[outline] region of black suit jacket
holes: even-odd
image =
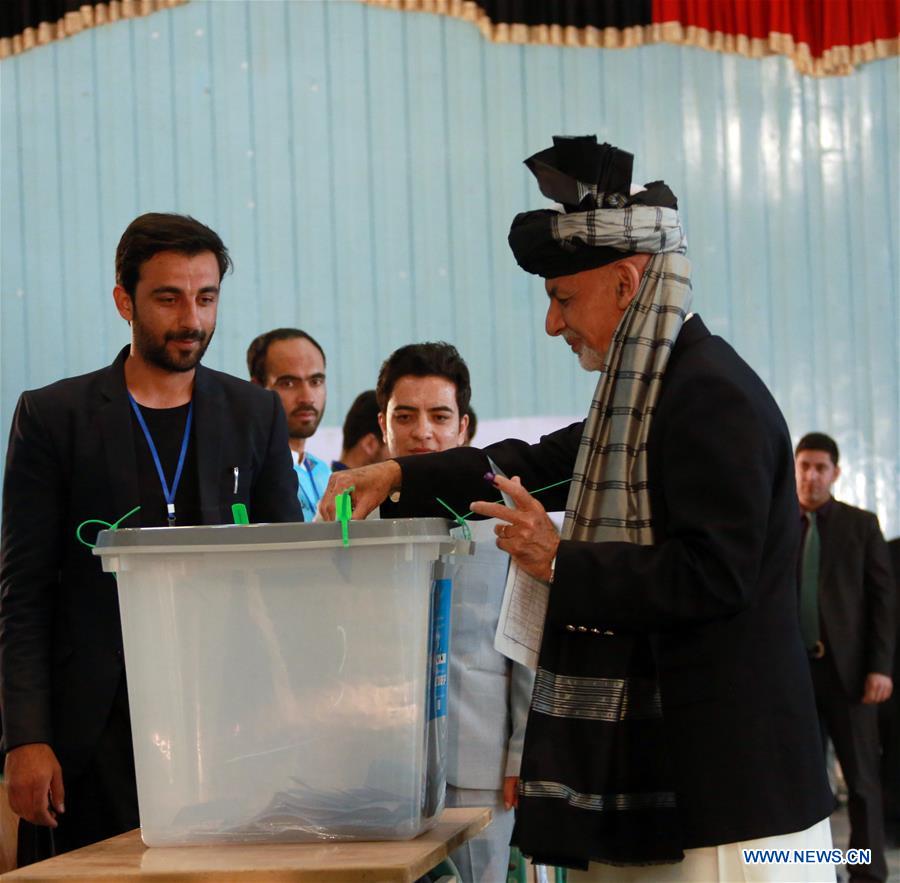
[[[895,631],[895,612],[896,594],[887,545],[882,535],[876,515],[835,500],[819,527],[821,547],[819,579],[819,607],[827,648],[833,659],[844,689],[854,702],[862,698],[866,675],[871,672],[892,676]]]
[[[895,588],[895,633],[893,669],[894,687],[893,696],[894,704],[900,707],[900,537],[891,540],[887,543],[892,566]]]
[[[21,394],[13,419],[4,477],[2,536],[0,551],[0,691],[6,751],[25,743],[46,742],[54,748],[67,774],[75,773],[90,758],[108,715],[124,668],[116,584],[112,575],[101,572],[101,561],[75,539],[76,528],[85,519],[117,520],[140,502],[133,432],[124,374],[127,347],[110,367]],[[302,521],[283,408],[275,394],[228,375],[197,366],[194,391],[194,434],[202,523],[231,523],[231,503],[245,502],[252,521]],[[121,526],[141,526],[139,512]],[[240,467],[238,493],[234,495],[234,466]]]
[[[781,412],[762,382],[725,341],[711,335],[697,316],[684,324],[669,362],[648,441],[648,479],[656,544],[561,542],[558,553],[545,629],[561,629],[570,624],[646,632],[653,643],[660,680],[668,753],[674,771],[686,849],[800,831],[829,815],[833,803],[825,777],[808,664],[798,626],[795,568],[800,526],[790,439]],[[401,459],[403,487],[398,510],[439,513],[435,492],[463,512],[471,501],[497,497],[482,479],[488,454],[507,474],[520,476],[526,488],[541,487],[571,475],[584,424],[574,424],[531,445],[509,440],[480,451],[471,448]],[[529,780],[535,755],[555,747],[534,744],[526,730],[522,777]],[[548,510],[565,508],[566,486],[540,497]]]

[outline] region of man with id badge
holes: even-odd
[[[124,660],[115,580],[90,552],[98,527],[171,527],[232,522],[232,504],[243,503],[251,521],[297,521],[300,517],[283,413],[278,398],[241,380],[199,365],[215,331],[221,281],[232,262],[218,234],[189,216],[153,213],[140,216],[127,227],[116,250],[114,301],[119,314],[131,327],[131,341],[109,367],[21,394],[13,419],[4,478],[0,587],[0,693],[7,755],[5,772],[11,808],[20,816],[18,862],[20,866],[105,839],[138,826],[138,812]]]
[[[253,340],[247,350],[247,363],[251,382],[276,392],[281,400],[287,420],[290,450],[298,480],[298,496],[303,512],[304,521],[313,522],[319,501],[327,485],[331,470],[327,462],[316,457],[306,450],[306,442],[316,432],[323,416],[326,404],[326,363],[324,351],[317,341],[304,331],[293,328],[279,328],[262,334]]]

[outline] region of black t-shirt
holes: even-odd
[[[136,514],[142,527],[169,525],[165,498],[150,448],[132,408],[132,426],[135,449],[141,510]],[[139,406],[158,453],[166,481],[170,489],[174,481],[188,414],[189,404],[173,408],[157,409]],[[197,474],[195,434],[193,420],[182,474],[175,496],[175,526],[196,525],[202,524]]]

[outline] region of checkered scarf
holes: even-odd
[[[639,864],[678,861],[682,856],[678,813],[668,760],[658,681],[648,635],[619,633],[590,624],[571,623],[560,629],[545,629],[527,731],[514,842],[537,861],[585,867],[588,861]],[[549,269],[555,276],[560,254],[578,255],[595,267],[612,261],[597,250],[608,247],[619,260],[627,253],[653,253],[635,297],[616,329],[607,358],[608,366],[598,382],[576,460],[562,535],[564,540],[653,544],[647,473],[647,440],[667,361],[690,306],[690,262],[683,256],[686,246],[675,207],[635,205],[555,215],[544,231],[552,240],[537,243],[539,272]],[[518,215],[520,230],[545,221]],[[535,263],[534,254],[515,252],[521,265]],[[602,595],[602,584],[584,588]]]
[[[691,302],[690,263],[682,254],[656,254],[647,266],[639,290],[616,329],[607,358],[607,370],[601,374],[592,401],[573,474],[561,538],[597,542],[622,541],[645,545],[653,543],[649,495],[647,489],[647,438],[669,355],[687,314]]]

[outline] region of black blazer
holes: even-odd
[[[800,526],[790,438],[781,413],[764,384],[725,341],[711,335],[697,316],[684,324],[668,365],[648,441],[648,480],[656,544],[562,542],[559,548],[545,629],[564,628],[567,623],[648,632],[656,655],[669,756],[673,767],[686,849],[801,831],[830,814],[833,802],[826,780],[807,660],[799,630],[796,594],[796,560]],[[434,493],[465,512],[470,501],[497,496],[483,481],[487,454],[509,475],[519,475],[526,487],[540,487],[571,476],[583,427],[580,423],[546,436],[536,446],[508,440],[479,451],[471,448],[401,459],[403,486],[398,510],[440,513]],[[547,510],[564,509],[567,487],[540,496]],[[548,749],[533,745],[526,730],[522,777],[528,780],[534,752]]]
[[[834,500],[827,515],[820,523],[821,556],[819,578],[819,606],[827,648],[833,659],[844,689],[854,702],[862,698],[866,675],[870,673],[892,674],[895,635],[896,595],[888,550],[875,514]]]
[[[895,587],[895,636],[893,670],[894,687],[893,698],[894,703],[900,710],[900,536],[887,542],[892,568]]]
[[[77,771],[90,758],[108,715],[123,671],[121,632],[115,579],[101,571],[101,561],[75,539],[76,527],[91,517],[113,522],[136,506],[139,495],[130,407],[124,377],[125,348],[110,367],[22,394],[14,414],[4,476],[2,535],[0,550],[0,697],[6,750],[31,742],[47,742],[54,748],[67,775]],[[228,375],[197,366],[194,393],[194,434],[202,523],[231,523],[231,503],[245,502],[252,521],[302,521],[283,408],[275,394]],[[238,493],[234,495],[234,466],[240,467]],[[139,512],[122,527],[141,526]]]

